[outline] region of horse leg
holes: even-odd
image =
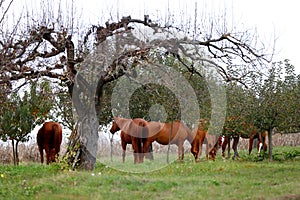
[[[228,143],[228,138],[224,136],[224,140],[222,144],[222,159],[225,160],[225,153],[226,147]]]
[[[132,140],[132,146],[134,159],[134,163],[135,165],[138,161],[137,155],[135,154],[137,153],[136,150],[137,152],[136,148],[137,148],[134,140]]]
[[[265,159],[267,148],[266,140],[266,136],[264,134],[262,138],[263,152],[263,159]]]
[[[45,162],[44,161],[43,149],[40,145],[38,148],[39,148],[40,156],[41,163]]]
[[[231,140],[229,135],[228,137],[228,141],[227,148],[228,146],[227,152],[228,150],[228,154],[227,158],[230,158],[231,157],[230,152],[230,144]]]
[[[267,144],[264,138],[263,143],[263,159],[265,159],[267,150]]]
[[[195,162],[199,162],[199,154],[198,156],[199,152],[199,140],[196,136],[196,138],[194,138],[194,140],[191,145],[192,145],[191,148],[191,152],[193,155],[195,159]]]
[[[198,149],[197,155],[198,161],[196,162],[199,162],[202,154],[202,151],[203,141],[201,138],[198,145],[199,146]],[[208,149],[207,150],[208,152]]]
[[[132,145],[134,157],[134,164],[139,163],[139,157],[138,152],[139,154],[138,149],[138,143],[137,138],[132,137]]]
[[[56,152],[55,148],[52,148],[50,151],[50,162],[56,162]]]
[[[262,137],[260,133],[257,139],[257,144],[258,156],[260,156],[260,154],[262,146]]]
[[[239,135],[238,137],[234,137],[233,142],[233,147],[232,147],[234,151],[234,155],[233,159],[237,158],[238,157],[239,157],[237,149],[237,147],[239,140]]]
[[[210,154],[209,149],[208,141],[207,141],[205,149],[206,153],[206,160],[209,160],[209,152]],[[202,151],[202,147],[203,143],[201,146],[201,150],[200,155],[201,157]]]
[[[143,163],[144,159],[144,154],[142,146],[142,139],[140,138],[139,137],[137,141],[138,141],[137,147],[138,145],[138,155],[137,155],[139,158],[139,163]]]
[[[148,151],[148,156],[149,160],[154,160],[153,151],[152,142],[149,146]]]
[[[183,145],[180,141],[178,144],[178,161],[183,161],[183,156],[184,152],[183,151]]]
[[[200,140],[198,146],[198,154],[197,156],[199,160],[198,160],[199,162],[202,154],[202,149],[205,138],[206,140],[206,157],[208,161],[208,157],[209,151],[208,153],[209,149],[209,146],[208,141],[205,135],[202,135],[200,138]]]
[[[182,145],[182,154],[181,155],[183,161],[184,159],[184,147]]]
[[[249,141],[249,156],[251,154],[253,145],[254,138],[250,138]]]
[[[153,156],[152,143],[154,141],[147,139],[149,138],[145,138],[143,143],[142,152],[145,156],[145,157],[150,159],[153,160]],[[151,149],[151,152],[148,151]]]
[[[124,164],[125,160],[126,148],[127,144],[124,140],[121,141],[122,149],[122,161]]]
[[[51,154],[50,156],[51,152],[50,149],[48,145],[45,146],[46,158],[46,162],[48,166],[50,162],[50,158]]]

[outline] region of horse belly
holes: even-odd
[[[158,137],[156,140],[159,144],[166,145],[170,144],[168,143],[172,144],[176,144],[177,142],[176,138],[173,137],[171,140],[171,141],[170,143],[170,138],[169,137],[161,136],[162,137]]]
[[[129,135],[123,132],[121,132],[121,140],[128,144],[132,144],[132,140],[131,135]]]

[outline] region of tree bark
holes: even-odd
[[[12,139],[12,146],[13,156],[14,166],[16,166],[16,160],[15,147],[14,139]]]
[[[19,141],[17,139],[16,143],[15,150],[16,157],[15,155],[16,159],[16,163],[18,167],[19,164],[19,161],[18,148]]]
[[[98,147],[98,121],[96,117],[92,115],[89,115],[81,121],[78,123],[80,123],[78,131],[78,133],[80,140],[80,147],[79,162],[80,160],[78,167],[81,169],[89,170],[93,170],[95,166]]]

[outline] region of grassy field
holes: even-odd
[[[265,161],[260,161],[254,154],[250,157],[246,156],[246,153],[241,151],[241,159],[234,161],[230,160],[222,161],[219,155],[217,161],[208,161],[204,160],[200,163],[194,163],[191,155],[187,155],[183,163],[175,162],[158,170],[142,173],[133,173],[125,172],[126,168],[149,167],[149,160],[139,166],[134,165],[130,162],[125,163],[122,171],[97,163],[95,170],[92,172],[74,171],[63,169],[61,164],[52,164],[51,166],[41,165],[37,163],[28,164],[22,163],[19,167],[10,166],[0,166],[0,199],[117,199],[224,199],[300,199],[300,146],[296,147],[278,147],[274,149],[274,155],[275,161],[271,162]]]

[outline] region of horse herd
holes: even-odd
[[[192,145],[190,150],[193,155],[196,162],[200,162],[200,157],[202,153],[202,146],[206,141],[206,158],[214,160],[219,149],[222,148],[222,157],[225,158],[225,150],[228,144],[228,158],[230,155],[230,140],[233,139],[233,143],[232,147],[234,151],[234,158],[238,156],[237,145],[240,137],[247,138],[249,139],[249,154],[251,154],[254,139],[258,139],[258,152],[262,150],[266,151],[267,147],[266,140],[267,132],[259,133],[255,128],[250,132],[252,133],[244,134],[237,133],[229,135],[222,135],[217,136],[207,133],[207,127],[208,121],[203,119],[198,120],[194,125],[194,129],[190,130],[183,122],[177,120],[172,122],[164,123],[153,121],[149,122],[141,118],[129,119],[118,117],[114,117],[113,123],[110,132],[113,134],[120,130],[121,131],[122,161],[125,162],[126,145],[131,143],[134,157],[134,163],[140,163],[144,162],[144,158],[151,158],[152,152],[152,143],[156,141],[158,144],[165,145],[175,144],[178,148],[178,160],[183,162],[184,156],[184,143],[186,140]],[[47,161],[46,163],[55,162],[57,156],[58,156],[62,139],[62,129],[59,123],[55,122],[45,122],[38,132],[37,137],[37,142],[41,158],[41,163],[43,163],[43,150],[45,149]]]
[[[184,149],[183,145],[186,140],[191,144],[191,150],[196,162],[200,162],[200,157],[202,153],[202,145],[206,140],[206,158],[214,160],[216,156],[218,149],[222,148],[222,157],[225,158],[225,149],[230,143],[231,136],[233,139],[234,158],[238,157],[237,144],[238,146],[239,137],[248,138],[249,140],[249,154],[251,154],[254,139],[258,139],[258,153],[260,153],[262,147],[265,152],[267,147],[266,140],[266,132],[260,133],[254,128],[248,135],[237,134],[216,136],[208,134],[206,126],[208,122],[207,120],[201,119],[196,122],[194,126],[194,130],[192,132],[182,121],[176,121],[165,123],[152,121],[148,122],[146,120],[139,118],[133,119],[129,119],[118,117],[114,117],[113,123],[110,132],[113,134],[121,129],[122,160],[125,161],[126,145],[131,143],[134,155],[134,163],[139,163],[143,162],[144,157],[148,158],[151,148],[149,148],[154,141],[162,145],[176,144],[178,148],[178,160],[181,161],[184,159]],[[231,156],[229,152],[227,156]],[[229,145],[227,150],[230,150]]]

